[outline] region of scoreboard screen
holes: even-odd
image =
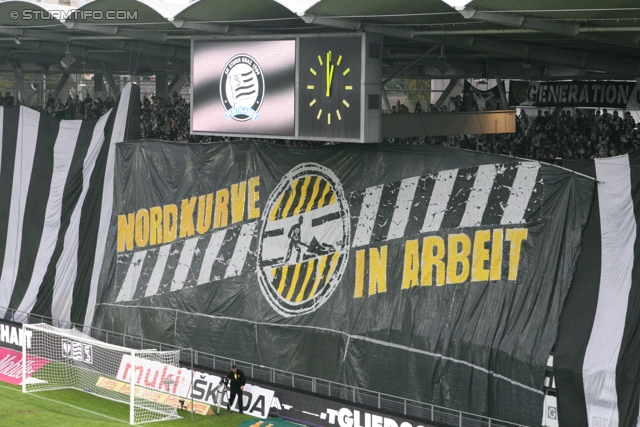
[[[246,134],[294,136],[295,128],[295,72],[296,44],[295,40],[277,40],[217,42],[198,40],[193,42],[193,59],[192,74],[193,88],[192,111],[192,129],[193,133]]]
[[[381,36],[362,33],[341,34],[304,35],[265,39],[257,37],[233,40],[225,37],[192,39],[191,133],[195,134],[354,142],[380,142],[381,136]]]

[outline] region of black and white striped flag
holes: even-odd
[[[25,323],[30,314],[49,316],[64,325],[69,322],[90,325],[92,321],[99,277],[113,202],[113,176],[115,152],[115,143],[137,138],[139,134],[139,88],[129,83],[123,90],[115,107],[97,120],[58,120],[25,107],[0,107],[0,316],[11,317],[16,309],[14,320]]]
[[[559,423],[564,427],[637,427],[640,423],[638,415],[640,400],[640,240],[638,236],[638,221],[640,217],[640,153],[612,158],[567,162],[567,166],[577,171],[596,177],[599,181],[592,205],[590,217],[585,228],[582,247],[576,270],[561,317],[554,359],[554,370],[557,386]]]

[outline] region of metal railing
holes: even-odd
[[[217,371],[229,371],[234,363],[241,368],[247,377],[263,382],[337,399],[390,413],[426,421],[431,421],[455,427],[528,427],[523,425],[425,403],[317,378],[294,373],[199,351],[94,327],[90,327],[91,336],[104,342],[135,349],[180,350],[180,362],[189,364],[193,353],[193,364]],[[49,317],[23,313],[30,323],[40,323],[57,324]],[[83,330],[84,325],[66,322],[65,326]],[[13,320],[17,310],[5,309],[9,315],[4,318]]]

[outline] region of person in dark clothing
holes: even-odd
[[[245,375],[242,370],[237,369],[237,365],[233,365],[230,371],[227,376],[230,380],[230,395],[228,404],[227,408],[230,412],[231,404],[232,406],[237,394],[238,397],[238,407],[241,414],[243,413],[243,390],[246,383],[246,379]]]
[[[4,105],[6,106],[10,106],[15,104],[15,99],[11,94],[10,92],[6,92],[4,100]]]

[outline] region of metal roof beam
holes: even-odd
[[[31,37],[40,39],[45,40],[58,42],[63,43],[69,43],[70,37],[66,34],[52,31],[30,30],[24,30],[23,37]],[[0,32],[5,29],[3,27]]]
[[[146,31],[142,31],[119,27],[117,33],[118,35],[122,35],[130,37],[134,39],[146,40],[150,41],[159,42],[165,42],[167,39],[167,33],[161,32]]]
[[[128,48],[120,49],[86,49],[92,47],[88,44],[82,47],[74,45],[68,45],[69,52],[77,58],[104,58],[109,57],[109,62],[118,61],[123,64],[131,62],[129,55],[131,52],[136,58],[139,54],[148,60],[149,58],[166,60],[170,59],[177,63],[183,63],[188,64],[190,60],[190,52],[183,49],[168,47],[162,48],[155,45],[145,45],[135,46],[132,42]],[[59,56],[58,61],[67,50],[65,46],[48,43],[44,43],[37,41],[23,41],[20,50],[12,50],[12,56],[18,54],[27,49],[48,54]],[[7,40],[3,43],[9,43]]]
[[[520,43],[506,42],[465,36],[447,37],[416,37],[416,33],[409,29],[383,26],[372,24],[363,24],[357,21],[350,21],[339,19],[311,17],[309,22],[337,28],[358,28],[368,32],[375,32],[390,36],[433,44],[451,46],[473,51],[502,54],[511,57],[580,69],[605,71],[619,75],[628,75],[635,78],[640,72],[640,61],[634,58],[592,53],[558,48],[541,47]],[[307,22],[306,15],[301,18]],[[516,23],[515,19],[508,22]]]
[[[0,27],[0,34],[4,35],[13,36],[19,38],[32,38],[41,39],[58,42],[65,43],[69,42],[70,38],[68,35],[61,33],[50,31],[33,30],[5,27]]]
[[[553,48],[508,42],[503,42],[483,39],[463,40],[456,41],[457,38],[449,37],[444,44],[450,44],[473,50],[503,54],[509,56],[522,59],[526,61],[535,61],[545,64],[550,64],[585,70],[603,71],[619,75],[636,76],[640,71],[640,62],[636,59],[611,55],[591,53],[566,49]]]
[[[451,59],[474,60],[499,59],[505,58],[505,55],[496,54],[464,53],[447,53],[446,55],[447,59]],[[416,56],[416,54],[404,53],[389,53],[389,59],[394,60],[413,60]],[[427,59],[438,58],[439,53],[436,55],[430,55],[425,58]]]
[[[529,29],[484,29],[482,30],[430,30],[414,31],[414,36],[422,36],[457,35],[497,35],[520,34],[538,34],[540,31]]]
[[[25,47],[21,50],[11,50],[7,57],[13,60],[27,58],[37,63],[58,64],[60,60],[66,51],[65,46],[57,46],[54,44],[43,45],[42,43],[34,41],[26,41],[21,44]],[[72,65],[77,65],[62,71],[75,72],[92,72],[95,70],[101,70],[102,61],[85,56],[86,51],[81,48],[70,46],[69,50],[79,61]],[[119,69],[128,73],[135,74],[139,67],[149,65],[140,61],[134,63],[127,58],[122,58],[122,55],[115,55],[109,62],[117,65]],[[32,50],[31,52],[25,52],[24,48]],[[79,67],[78,65],[81,61],[85,62]]]
[[[123,54],[136,56],[140,54],[185,61],[190,61],[190,49],[167,45],[164,46],[151,43],[142,43],[134,41],[129,41],[125,43],[119,43],[110,47],[108,43],[97,43],[93,41],[82,44],[86,47],[96,48],[90,52],[99,55],[101,51],[108,51],[112,52],[117,51]]]
[[[208,23],[194,22],[186,22],[182,20],[173,20],[172,23],[176,28],[183,29],[188,29],[210,33],[221,34],[227,34],[229,31],[229,26],[217,25]]]
[[[438,47],[437,46],[433,46],[433,47],[403,68],[399,70],[392,74],[388,77],[382,82],[383,85],[393,78],[397,75],[400,74],[408,69],[412,66],[417,63],[428,55],[434,50]]]
[[[65,26],[71,30],[86,31],[102,34],[116,36],[115,35],[129,37],[135,39],[146,40],[158,42],[165,42],[167,38],[167,34],[163,32],[142,31],[114,26],[86,23],[81,23],[73,21],[69,21],[64,23]]]
[[[362,29],[367,32],[374,32],[394,37],[402,38],[407,39],[412,39],[415,35],[414,31],[406,28],[389,27],[373,24],[362,24]],[[436,44],[442,44],[441,42]]]
[[[182,20],[173,20],[172,23],[176,28],[181,29],[193,30],[212,34],[223,35],[247,36],[260,35],[264,35],[264,32],[261,31],[235,27],[227,25],[220,25],[203,22],[186,22]],[[185,37],[183,36],[173,36],[167,35],[167,39],[175,40],[179,37]]]
[[[305,23],[309,24],[313,24],[317,25],[343,29],[347,30],[354,31],[360,30],[362,24],[358,21],[353,21],[342,19],[336,18],[320,17],[312,15],[304,15],[300,17]]]
[[[112,39],[107,37],[103,39],[82,39],[81,44],[73,44],[88,47],[93,47],[98,49],[119,50],[125,53],[135,53],[140,52],[149,53],[153,53],[160,56],[166,56],[179,57],[181,59],[190,60],[190,47],[174,43],[164,43],[142,42],[129,39]],[[71,41],[78,41],[75,38]]]
[[[572,37],[577,37],[593,41],[610,44],[634,47],[639,48],[640,36],[635,34],[628,34],[622,35],[618,34],[614,37],[608,35],[594,34],[597,30],[592,26],[583,28],[578,24],[572,24],[567,22],[553,21],[545,21],[522,15],[516,15],[470,9],[466,9],[459,11],[464,18],[477,20],[515,28],[526,29]]]
[[[545,64],[551,64],[579,69],[604,71],[619,75],[627,75],[635,77],[640,71],[640,61],[634,58],[592,53],[587,52],[510,42],[497,41],[492,39],[474,38],[466,36],[457,36],[455,37],[404,37],[414,40],[435,44],[442,44],[468,50],[489,53],[500,54],[515,58],[521,58],[528,61],[535,61]]]
[[[465,9],[459,11],[462,16],[467,19],[475,19],[481,21],[488,22],[510,27],[532,29],[538,31],[552,33],[573,37],[579,34],[579,25],[556,21],[542,21],[524,16],[491,12],[472,9]]]
[[[59,56],[52,55],[48,55],[41,53],[36,54],[32,53],[20,53],[16,54],[12,54],[10,57],[22,61],[31,62],[43,65],[48,65],[55,64],[59,66]],[[92,73],[97,70],[100,70],[100,61],[89,58],[85,58],[85,64],[82,64],[81,67],[74,67],[72,66],[66,69],[61,69],[60,73],[64,72],[75,73]],[[132,68],[131,64],[122,62],[110,61],[124,73],[132,74],[136,74],[139,68]]]
[[[108,35],[113,35],[115,36],[118,32],[118,26],[108,26],[91,24],[85,23],[81,23],[73,21],[67,21],[63,24],[68,28],[73,30],[84,31],[98,33]]]

